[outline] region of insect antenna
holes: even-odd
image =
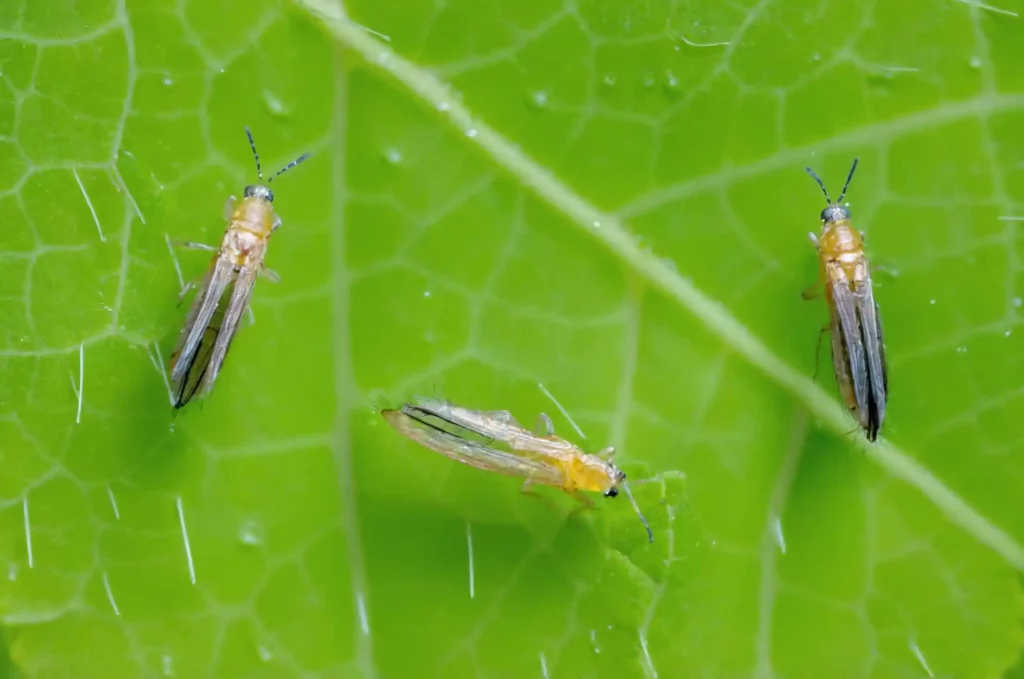
[[[262,181],[262,175],[259,157],[256,148],[254,140],[250,130],[246,124],[245,129],[255,160],[257,169],[258,180]]]
[[[620,486],[633,506],[647,532],[650,543],[653,543],[653,533],[648,523],[635,499],[632,494],[627,483],[623,482]]]
[[[842,192],[837,202],[838,203],[842,202],[846,194],[848,188],[852,179],[853,175],[858,163],[859,158],[855,156],[853,163]]]
[[[262,182],[262,172],[259,157],[251,131],[246,124],[245,129],[254,157],[256,163],[258,180]],[[304,153],[281,169],[268,179],[268,184],[275,178],[309,158],[311,153]]]
[[[312,155],[309,153],[304,153],[284,167],[268,179],[268,184],[275,178],[309,158]]]
[[[805,171],[816,181],[826,197],[826,201],[831,205],[831,201],[828,194],[827,190],[823,181],[810,167],[805,167]]]

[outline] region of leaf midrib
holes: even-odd
[[[638,276],[674,300],[704,324],[730,348],[786,390],[827,429],[840,436],[848,434],[849,424],[846,411],[813,381],[787,364],[716,300],[704,294],[653,253],[642,250],[635,239],[616,218],[601,211],[469,111],[448,86],[423,69],[396,54],[361,27],[346,18],[341,8],[329,0],[297,0],[298,4],[322,21],[330,34],[344,46],[360,54],[372,68],[384,72],[433,109],[444,111],[443,119],[463,132],[475,130],[465,137],[491,156],[494,162],[604,245]],[[1024,571],[1024,546],[968,504],[912,456],[882,437],[873,445],[867,445],[867,456],[893,475],[915,487],[955,523],[1003,557],[1016,569]],[[816,148],[837,148],[899,132],[996,109],[1024,107],[1024,96],[981,97],[873,125],[836,138]],[[807,149],[791,149],[771,159],[675,187],[634,203],[623,212],[633,214],[655,202],[683,195],[711,183],[754,174],[797,160],[807,154]]]

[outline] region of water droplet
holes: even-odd
[[[466,130],[466,136],[470,138],[476,138],[478,134],[478,132],[476,128],[470,128]]]
[[[936,303],[936,299],[930,299],[929,302],[930,305],[935,305]]]
[[[602,226],[601,222],[597,220],[596,220],[592,222],[593,229],[594,228],[599,230]]]
[[[447,101],[442,101],[437,104],[437,110],[444,112],[448,111],[450,109],[450,105]]]
[[[665,84],[668,89],[673,90],[678,87],[679,83],[678,77],[669,69],[666,73]]]
[[[970,67],[976,69],[980,69],[983,63],[981,57],[977,56],[972,56],[969,61]]]
[[[429,298],[433,295],[432,294],[430,290],[426,290],[422,293],[425,298]]]
[[[1022,306],[1022,303],[1024,303],[1020,297],[1014,297],[1012,301],[1013,305],[1018,308]]]
[[[274,93],[268,90],[263,90],[263,101],[267,110],[272,116],[281,118],[289,116],[290,111],[282,99]]]
[[[245,520],[239,528],[238,537],[239,541],[244,545],[249,546],[259,546],[263,544],[265,540],[265,532],[263,527],[257,520]]]
[[[16,563],[10,563],[8,569],[8,579],[12,582],[17,580],[18,574],[18,567]]]
[[[402,161],[403,157],[401,152],[397,149],[392,147],[393,148],[388,148],[385,152],[385,160],[392,165],[399,165]]]
[[[173,81],[171,77],[170,76],[166,76],[163,80],[163,83],[165,86],[169,86],[173,85]]]
[[[393,61],[391,53],[386,51],[383,51],[378,54],[376,58],[376,62],[380,65],[386,68],[390,67]]]
[[[1004,336],[1006,337],[1010,337],[1012,332],[1012,329],[1008,329],[1004,331]]]
[[[816,62],[820,61],[821,57],[820,53],[817,52],[812,55],[812,61]]]
[[[273,656],[269,649],[262,645],[257,648],[258,655],[261,661],[265,663],[273,659]]]
[[[648,73],[644,75],[642,82],[645,88],[650,88],[654,86],[655,82],[655,77],[653,73],[648,72]]]
[[[605,74],[603,78],[603,84],[608,87],[613,87],[617,84],[617,79],[614,75],[610,74]]]
[[[534,92],[530,96],[530,102],[532,107],[538,109],[544,108],[548,102],[548,96],[547,91],[539,90]]]
[[[170,677],[174,676],[174,672],[173,659],[170,655],[164,654],[161,660],[163,676]]]
[[[965,353],[967,352],[967,348],[964,344],[963,346],[957,347],[956,350],[957,353]]]

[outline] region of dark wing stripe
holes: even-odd
[[[223,324],[214,344],[201,388],[204,393],[210,389],[215,382],[242,317],[247,307],[256,280],[257,270],[249,267],[242,267],[238,273],[235,281],[235,285],[225,310]]]
[[[850,368],[850,379],[852,379],[860,421],[863,425],[868,414],[869,389],[867,383],[865,353],[854,294],[844,280],[832,280],[832,285],[835,309],[839,317]]]
[[[887,372],[882,351],[880,335],[880,321],[877,306],[873,297],[873,292],[870,280],[859,282],[855,296],[864,340],[867,362],[870,391],[871,419],[873,426],[873,433],[877,433],[884,419],[887,395]]]
[[[464,439],[436,425],[413,416],[402,410],[390,410],[384,412],[384,416],[393,427],[412,440],[449,458],[479,469],[513,477],[528,478],[551,485],[559,485],[561,481],[561,472],[551,466]]]
[[[424,425],[457,437],[458,436],[430,422],[425,418],[434,418],[454,427],[485,439],[489,444],[494,438],[487,433],[471,426],[471,422],[465,421],[459,421],[443,415],[438,411],[431,408],[426,404],[416,405],[404,404],[400,410],[408,417]]]
[[[220,304],[217,309],[200,342],[197,350],[193,354],[193,359],[187,369],[180,383],[175,383],[175,408],[180,408],[187,404],[198,392],[208,366],[214,343],[220,331],[223,321],[225,304]]]
[[[229,261],[216,257],[211,268],[204,279],[204,283],[191,307],[174,353],[178,354],[171,372],[171,378],[176,386],[189,371],[202,338],[234,274],[233,267]]]

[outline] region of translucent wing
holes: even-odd
[[[878,306],[874,299],[871,281],[869,279],[857,283],[854,298],[856,302],[867,365],[867,423],[865,427],[870,441],[875,439],[884,419],[887,399],[887,374]]]
[[[456,427],[467,430],[486,440],[487,445],[496,440],[506,445],[520,456],[536,458],[541,464],[550,464],[555,460],[564,460],[568,457],[576,455],[581,456],[586,454],[569,441],[553,435],[545,436],[538,435],[523,427],[508,410],[485,411],[468,409],[435,399],[417,399],[417,403],[408,407],[419,411],[424,415],[436,418]]]
[[[222,326],[216,337],[209,359],[209,363],[202,380],[201,391],[204,392],[210,389],[215,381],[238,328],[241,318],[248,306],[258,272],[256,268],[243,266],[238,273],[230,298],[226,304]]]
[[[832,295],[832,311],[838,319],[838,328],[845,351],[848,370],[846,377],[852,385],[855,402],[856,409],[862,426],[868,428],[869,390],[865,350],[858,307],[857,295],[851,290],[845,274],[837,263],[829,263],[829,276]],[[840,379],[838,362],[834,361],[838,379]]]
[[[409,406],[429,415],[442,420],[454,426],[468,430],[483,438],[490,440],[498,440],[506,442],[513,436],[522,433],[528,433],[509,411],[487,411],[468,409],[439,399],[417,398],[416,403]]]
[[[187,404],[197,393],[201,395],[199,389],[208,367],[215,341],[222,328],[226,304],[222,302],[218,307],[202,336],[197,349],[193,354],[191,365],[185,372],[181,380],[174,383],[173,392],[175,401],[174,408],[180,408]]]
[[[385,410],[382,414],[391,426],[408,438],[447,457],[476,468],[509,476],[528,478],[538,483],[560,486],[562,482],[562,473],[560,469],[533,458],[524,457],[473,441],[430,421],[435,415],[415,406],[404,405],[401,410]]]
[[[214,258],[187,316],[171,359],[171,379],[176,392],[180,390],[180,385],[194,369],[194,363],[204,335],[221,301],[225,291],[234,277],[234,268],[230,262],[219,257]]]

